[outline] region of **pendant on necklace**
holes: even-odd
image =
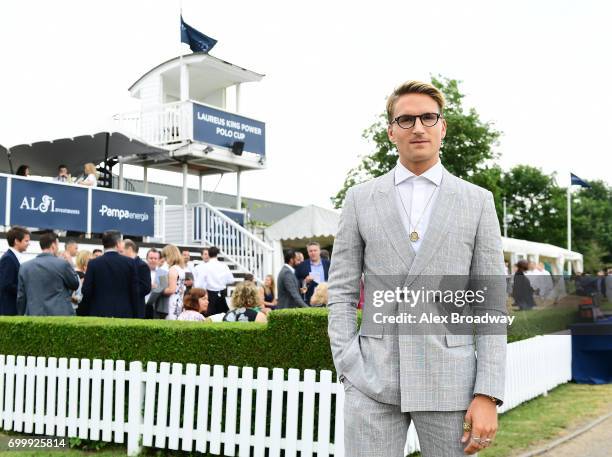
[[[409,236],[410,241],[415,242],[419,240],[419,236],[417,232],[416,231],[412,231]]]

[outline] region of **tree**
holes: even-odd
[[[432,84],[444,94],[446,101],[444,116],[447,122],[447,134],[441,150],[444,166],[455,175],[468,180],[475,179],[491,183],[495,181],[492,177],[498,172],[498,168],[490,171],[490,161],[498,156],[494,150],[501,133],[493,128],[492,124],[482,121],[474,108],[467,110],[462,105],[464,96],[459,89],[459,80],[432,77]],[[348,172],[341,190],[331,199],[336,208],[341,207],[348,189],[357,184],[382,175],[391,170],[397,162],[397,152],[387,136],[387,123],[386,114],[381,114],[375,123],[365,130],[362,136],[374,145],[374,152],[362,158],[360,163]]]
[[[556,184],[555,174],[546,175],[540,169],[525,165],[519,165],[502,174],[499,186],[507,200],[508,224],[508,233],[510,237],[551,244],[565,247],[567,242],[567,189]],[[584,257],[584,271],[594,272],[612,262],[612,189],[601,181],[592,181],[590,190],[586,188],[573,191],[572,202],[572,250],[582,253]]]
[[[519,165],[514,167],[508,172],[503,174],[500,184],[503,196],[507,202],[508,226],[508,233],[510,237],[552,244],[559,246],[565,246],[566,235],[564,227],[566,226],[566,202],[565,189],[557,186],[554,175],[546,175],[540,169],[527,165]]]
[[[583,188],[573,192],[572,201],[572,250],[580,252],[585,256],[585,264],[602,267],[601,263],[612,266],[612,187],[606,185],[603,181],[594,180],[589,182],[592,188]],[[594,267],[587,271],[595,271]]]

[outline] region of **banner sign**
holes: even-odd
[[[92,232],[99,233],[109,230],[119,230],[123,235],[142,236],[154,236],[154,214],[155,198],[150,197],[92,189]]]
[[[5,214],[6,216],[6,202],[7,182],[7,178],[0,176],[0,226],[6,225]]]
[[[87,231],[87,192],[86,188],[12,178],[10,198],[11,225],[17,225],[42,229],[56,229],[85,232]]]
[[[246,216],[244,211],[233,210],[229,209],[217,208],[218,210],[226,216],[231,219],[238,224],[243,227],[245,226],[245,216]]]
[[[244,141],[244,151],[260,155],[265,157],[265,123],[210,107],[194,103],[193,106],[193,130],[194,140],[225,148],[231,148],[233,143],[237,141]]]

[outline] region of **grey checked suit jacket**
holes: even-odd
[[[365,332],[357,324],[356,306],[360,295],[359,283],[361,275],[393,275],[401,279],[396,286],[419,289],[429,275],[504,275],[504,267],[500,230],[491,193],[456,177],[445,170],[435,205],[432,209],[429,224],[418,253],[414,252],[397,210],[393,170],[379,178],[351,188],[347,194],[334,246],[329,278],[329,318],[328,329],[336,372],[364,394],[380,402],[400,405],[402,411],[450,411],[467,409],[476,392],[503,400],[506,358],[506,335],[412,335]],[[505,301],[492,305],[491,314],[506,315]],[[364,308],[373,305],[366,300]]]

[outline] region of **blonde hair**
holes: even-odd
[[[327,283],[320,283],[315,289],[310,301],[310,305],[328,305],[328,287]]]
[[[440,90],[428,83],[413,80],[409,80],[398,86],[388,98],[387,100],[386,109],[387,119],[390,124],[393,120],[394,109],[397,101],[401,96],[414,93],[427,95],[433,99],[437,104],[441,114],[443,113],[445,102],[444,96]]]
[[[88,262],[92,257],[93,254],[90,251],[84,250],[78,252],[76,256],[75,261],[76,268],[82,271],[86,269]]]
[[[96,175],[96,169],[95,164],[91,163],[85,163],[84,166],[84,171],[86,175],[92,174]]]
[[[259,306],[260,304],[259,296],[257,288],[253,283],[247,281],[243,281],[238,284],[235,288],[232,295],[232,304],[235,309],[244,307],[247,308],[251,308]]]
[[[183,267],[184,265],[184,260],[177,246],[169,244],[162,249],[161,254],[165,260],[169,267],[176,265]]]
[[[266,275],[265,279],[269,278],[270,278],[270,286],[268,289],[265,284],[265,280],[262,286],[266,294],[272,293],[275,294],[275,283],[274,276],[272,275]]]

